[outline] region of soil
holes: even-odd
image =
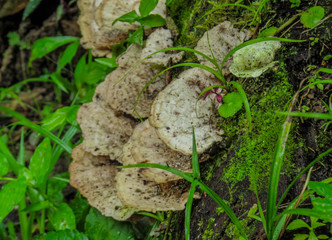
[[[42,3],[27,20],[22,21],[22,12],[0,19],[0,88],[6,88],[27,78],[41,76],[47,67],[52,72],[56,67],[52,60],[56,59],[61,49],[49,54],[49,58],[45,58],[35,61],[31,70],[27,72],[27,67],[30,51],[9,45],[7,34],[12,31],[17,32],[22,40],[32,43],[41,37],[62,35],[71,36],[80,36],[79,27],[76,22],[79,14],[76,4],[66,7],[60,20],[56,20],[56,9],[59,1],[42,1]],[[325,55],[332,54],[332,38],[331,34],[332,18],[328,18],[324,23],[312,29],[307,29],[297,20],[289,26],[285,37],[293,39],[302,39],[307,41],[299,44],[291,43],[280,54],[288,75],[288,79],[293,89],[293,93],[299,89],[301,81],[310,77],[320,68],[332,68],[332,60],[322,60]],[[228,142],[219,147],[218,153],[211,153],[211,161],[202,166],[203,172],[208,171],[211,176],[204,179],[212,189],[225,200],[230,202],[230,207],[241,220],[246,220],[245,224],[249,231],[252,239],[266,239],[263,227],[259,222],[247,217],[247,213],[257,201],[255,193],[249,189],[251,184],[249,177],[233,185],[226,181],[221,180],[230,160],[234,157],[239,149],[233,148],[229,149],[235,139],[243,133],[240,129],[237,134],[229,134]],[[293,152],[293,169],[302,169],[306,166],[321,153],[332,147],[332,124],[325,129],[323,125],[328,121],[316,119],[300,119],[296,120],[291,137],[296,145]],[[192,239],[238,239],[227,233],[231,227],[229,219],[225,214],[217,211],[218,205],[210,198],[203,193],[201,199],[194,201],[191,220],[191,233]],[[201,13],[212,7],[204,0],[195,1],[181,1],[193,14],[189,16],[190,20],[184,26],[183,21],[188,14],[180,15],[185,11],[177,6],[170,9],[169,14],[173,17],[178,28],[183,27],[178,38],[178,44],[192,46],[204,31],[198,28],[195,19],[202,15],[195,7],[199,3]],[[302,112],[306,105],[306,112],[327,112],[323,102],[328,103],[332,92],[332,84],[324,84],[324,92],[317,88],[301,92],[294,110]],[[279,26],[296,14],[298,10],[304,10],[312,6],[312,1],[301,1],[300,8],[290,8],[290,1],[280,1],[272,4],[274,8],[265,14],[259,27],[264,27],[267,20],[270,20],[269,26]],[[23,102],[32,106],[38,104],[41,109],[45,102],[57,102],[51,83],[33,83],[23,87],[20,96]],[[184,239],[184,212],[178,212],[173,214],[167,234],[167,239]],[[320,181],[331,177],[332,158],[331,154],[325,158],[324,164],[315,164],[310,181]],[[14,101],[2,101],[5,105],[9,106],[33,121],[37,122],[41,120],[36,114]],[[292,189],[285,201],[288,202],[298,196],[302,190],[306,176],[303,176]],[[283,174],[280,179],[278,197],[285,190],[296,172]],[[330,16],[332,9],[330,0],[318,1],[318,6],[323,6],[325,10],[325,16]],[[58,163],[55,171],[59,173],[66,171],[69,161],[64,159]],[[211,21],[206,25],[210,27],[219,22],[228,18],[236,22],[236,14],[231,17],[220,17],[215,12],[216,22]],[[266,202],[266,185],[260,189],[259,199],[264,207]],[[306,233],[305,230],[287,231],[281,239],[293,239],[293,233]],[[12,134],[11,147],[16,150],[20,132]],[[9,118],[0,118],[0,127],[6,126],[16,120]],[[327,223],[326,227],[319,228],[316,233],[330,235],[330,227]],[[64,194],[68,201],[72,199],[74,190],[69,187]],[[321,74],[322,79],[331,79],[331,75]],[[245,84],[244,89],[250,93],[250,86]],[[312,43],[311,37],[319,39],[317,43]],[[306,201],[304,206],[310,206],[310,201]],[[189,39],[190,32],[196,36]],[[254,93],[258,88],[252,87]],[[32,152],[35,146],[30,146]],[[309,218],[303,218],[307,223]],[[268,74],[266,81],[270,81]],[[11,216],[14,221],[16,216]],[[243,113],[240,117],[246,117]],[[53,108],[62,106],[58,105]]]

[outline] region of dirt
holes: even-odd
[[[32,71],[27,71],[27,67],[30,51],[16,46],[9,46],[7,34],[12,31],[17,32],[23,40],[32,43],[41,37],[62,35],[71,36],[80,36],[79,28],[76,22],[79,12],[75,5],[67,8],[59,21],[56,20],[57,1],[43,1],[35,12],[26,20],[22,22],[22,12],[0,19],[0,60],[1,64],[0,77],[0,87],[5,88],[30,77],[36,77],[42,75],[47,67],[48,71],[55,71],[56,65],[50,59],[57,59],[60,50],[50,54],[49,59],[45,58],[38,60],[33,64]],[[319,41],[311,46],[311,41],[297,44],[291,43],[281,53],[288,74],[288,78],[293,88],[294,92],[298,90],[301,81],[311,76],[320,68],[332,68],[332,60],[326,61],[321,59],[332,52],[331,30],[326,27],[332,25],[332,18],[328,18],[322,25],[310,30],[305,29],[299,21],[290,26],[286,37],[294,39],[302,39],[307,40],[311,37],[319,37]],[[240,220],[247,219],[246,226],[250,229],[253,239],[266,239],[262,224],[247,217],[247,213],[257,201],[255,193],[249,189],[250,182],[248,177],[230,188],[230,184],[220,179],[230,159],[235,155],[236,148],[229,151],[224,146],[222,150],[227,157],[216,154],[211,158],[216,160],[208,165],[214,165],[215,172],[209,180],[209,186],[220,196],[225,200],[231,202],[231,207],[236,216],[240,216]],[[323,125],[328,121],[313,119],[300,119],[296,122],[297,126],[291,136],[298,145],[294,153],[293,162],[296,168],[302,169],[320,154],[331,147],[332,123],[325,131]],[[226,234],[230,227],[228,218],[225,213],[217,213],[218,205],[202,192],[202,199],[194,201],[191,220],[192,239],[234,239]],[[302,111],[304,105],[308,108],[307,112],[326,112],[322,101],[328,103],[332,90],[332,84],[325,84],[323,92],[316,88],[303,91],[300,95],[295,110]],[[33,83],[23,87],[21,96],[25,103],[32,105],[38,103],[42,109],[43,102],[57,101],[51,83]],[[271,24],[278,26],[297,13],[296,8],[289,8],[289,1],[280,1],[280,3],[273,3],[274,10],[267,14],[263,20],[271,19]],[[184,233],[184,212],[173,213],[168,239],[183,239]],[[320,181],[331,176],[332,159],[330,154],[322,164],[316,164],[312,172],[311,181]],[[40,121],[40,116],[36,116],[33,112],[19,104],[11,102],[12,108],[34,121]],[[288,202],[301,193],[305,180],[303,176],[294,187],[284,202]],[[280,179],[278,197],[284,191],[292,179],[289,175],[285,174]],[[325,16],[331,15],[331,1],[319,1],[319,5],[325,7]],[[65,171],[68,164],[68,160],[64,160],[59,163],[56,171],[60,173]],[[264,207],[266,202],[266,188],[260,191],[259,199]],[[0,118],[0,126],[2,127],[14,121],[10,118]],[[300,233],[305,231],[298,231],[286,232],[282,239],[293,239],[293,233]],[[329,227],[319,228],[316,233],[329,235]],[[302,1],[300,10],[306,9],[312,5],[310,1]],[[73,189],[68,187],[66,195],[69,202],[73,196]],[[193,30],[194,21],[190,21],[185,30],[189,32]],[[332,75],[322,74],[322,78],[331,79]],[[19,142],[19,137],[11,143],[14,149],[15,143]],[[207,1],[194,1],[203,3],[203,6],[208,6]],[[180,34],[179,42],[184,41]],[[181,27],[180,19],[176,24]],[[306,147],[299,147],[301,142]],[[186,0],[186,5],[195,6],[190,4]],[[265,26],[263,21],[260,26]],[[312,65],[312,70],[307,68]],[[187,44],[192,45],[194,41]]]

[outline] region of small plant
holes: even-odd
[[[306,228],[309,230],[309,234],[294,234],[294,236],[293,240],[297,240],[314,239],[326,239],[330,238],[326,235],[320,235],[316,236],[314,229],[315,229],[319,227],[327,225],[318,221],[318,219],[314,217],[310,217],[310,222],[311,222],[310,226],[302,220],[301,219],[297,219],[293,221],[288,225],[287,230],[294,230],[302,228]]]
[[[319,23],[323,18],[325,14],[324,12],[324,8],[320,6],[316,6],[309,8],[309,9],[301,14],[301,23],[305,26],[303,27],[312,28],[318,25]]]

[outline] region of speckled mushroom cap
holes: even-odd
[[[172,81],[155,99],[151,108],[151,114],[149,118],[150,124],[155,127],[158,135],[165,144],[172,149],[186,155],[192,155],[192,128],[194,128],[196,137],[197,149],[198,155],[207,150],[215,142],[222,141],[223,130],[217,130],[216,125],[214,121],[216,116],[215,111],[217,109],[216,102],[213,95],[209,95],[205,100],[203,98],[198,101],[196,111],[195,106],[196,101],[201,92],[207,87],[218,83],[213,77],[204,70],[197,68],[192,68],[181,73],[178,78]]]
[[[105,81],[105,85],[108,85],[106,100],[107,104],[113,109],[117,111],[123,112],[137,118],[138,116],[133,109],[138,96],[140,92],[144,87],[159,71],[159,70],[151,68],[149,64],[140,64],[129,74],[119,82],[119,81],[135,64],[139,62],[142,51],[141,47],[135,44],[134,44],[129,47],[125,53],[118,58],[118,68],[107,76]],[[140,98],[136,110],[142,118],[148,117],[153,100],[159,91],[160,92],[165,86],[165,81],[162,77],[158,77],[143,93]]]
[[[160,50],[173,47],[172,33],[169,29],[159,28],[154,31],[154,32],[150,34],[147,40],[143,49],[141,57],[142,59],[150,54]],[[147,63],[160,66],[166,66],[169,62],[170,57],[173,64],[178,62],[182,59],[184,52],[175,53],[169,52],[160,52],[148,58],[143,63]]]
[[[242,43],[247,40],[251,37],[251,32],[247,30],[241,31],[235,28],[232,23],[228,21],[225,21],[211,29],[203,35],[203,37],[199,40],[195,49],[203,53],[212,58],[211,49],[215,57],[219,66],[221,65],[224,58],[230,50],[231,50]],[[200,63],[216,69],[216,67],[210,62],[204,58],[200,55],[196,54],[197,57]],[[229,74],[228,69],[232,62],[233,61],[229,60],[224,64],[223,73],[225,75]],[[209,47],[209,42],[211,47]]]
[[[111,159],[120,161],[122,154],[122,150],[123,146],[128,140],[131,134],[133,129],[131,120],[121,116],[117,116],[117,114],[111,109],[106,110],[101,107],[97,104],[93,102],[82,105],[79,110],[77,114],[77,120],[82,130],[84,139],[82,146],[84,150],[96,155],[110,156]]]
[[[117,44],[128,37],[128,30],[136,30],[140,25],[136,23],[116,22],[113,26],[112,24],[115,19],[133,10],[139,13],[138,8],[141,0],[120,0],[122,1],[114,0],[78,0],[78,6],[81,12],[78,22],[80,26],[82,34],[81,42],[83,47],[87,49],[92,49],[92,54],[95,56],[100,57],[104,56],[111,57],[110,45]],[[165,0],[159,0],[157,7],[150,13],[154,14],[158,14],[165,18],[166,14],[166,9]]]
[[[173,182],[164,184],[158,184],[146,177],[141,173],[139,168],[130,168],[128,169],[123,169],[117,174],[116,179],[116,185],[118,197],[120,198],[122,203],[128,206],[139,209],[145,211],[153,212],[160,211],[172,211],[183,210],[187,201],[188,193],[188,185],[182,181],[178,182],[178,181]]]
[[[134,164],[141,163],[155,163],[165,165],[176,168],[182,171],[188,172],[192,172],[191,165],[191,156],[184,155],[169,148],[161,141],[156,132],[155,128],[150,125],[148,120],[147,120],[137,125],[132,134],[129,140],[125,145],[123,151],[124,157],[122,161],[124,165]],[[163,183],[176,180],[181,179],[181,177],[164,170],[153,168],[141,168],[141,174],[150,179],[158,183]]]
[[[74,160],[69,166],[70,178],[70,184],[79,190],[83,196],[87,198],[90,205],[97,208],[103,215],[112,217],[117,220],[122,221],[126,220],[132,216],[137,210],[123,205],[121,201],[118,197],[116,188],[115,177],[118,171],[116,162],[111,160],[107,157],[95,156],[83,150],[82,144],[73,149],[72,156]]]

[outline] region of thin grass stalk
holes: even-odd
[[[193,152],[192,157],[192,161],[193,177],[196,179],[200,179],[200,171],[199,167],[198,156],[196,146],[195,132],[193,127],[192,131],[193,133],[193,137],[192,154]]]
[[[198,180],[196,179],[192,182],[191,187],[189,192],[188,199],[186,204],[185,215],[185,238],[186,240],[190,240],[190,232],[191,226],[190,228],[191,219],[191,215],[193,200],[194,195],[196,188],[196,187],[198,184]]]

